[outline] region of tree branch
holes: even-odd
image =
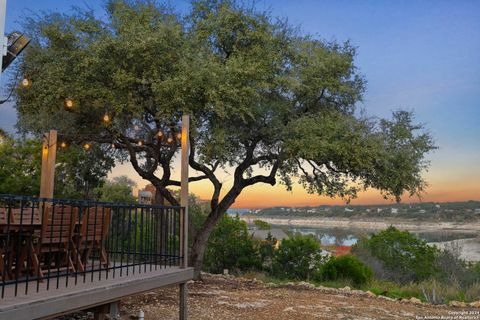
[[[202,176],[190,177],[189,176],[188,182],[196,182],[207,179],[209,178],[205,175],[200,175]],[[176,180],[168,180],[166,185],[181,186],[181,182]]]
[[[216,210],[218,205],[220,193],[222,187],[222,183],[218,180],[214,173],[219,163],[214,164],[211,169],[195,160],[195,142],[193,138],[191,138],[190,141],[189,165],[194,169],[203,173],[210,180],[213,185],[214,189],[211,200],[211,208],[212,212]]]

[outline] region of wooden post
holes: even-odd
[[[111,302],[109,306],[109,315],[111,320],[119,319],[120,313],[120,301],[113,301],[115,302]]]
[[[181,217],[180,222],[181,232],[182,238],[180,251],[183,257],[181,268],[186,268],[188,265],[188,207],[189,199],[188,180],[189,172],[188,174],[189,164],[189,115],[183,115],[182,118],[181,147],[181,189],[180,193],[181,199],[181,205],[184,209],[184,213]],[[181,283],[179,286],[179,313],[179,320],[187,320],[188,316],[187,300],[188,292],[187,283]]]
[[[50,132],[45,134],[44,136],[42,148],[42,162],[41,173],[40,198],[53,198],[54,194],[54,184],[55,168],[56,160],[57,138],[57,130],[50,130]]]
[[[181,231],[183,239],[182,240],[182,248],[180,248],[181,252],[183,255],[183,262],[182,267],[188,267],[188,207],[189,199],[188,180],[189,172],[188,174],[189,166],[189,116],[185,114],[182,118],[181,147],[181,189],[180,193],[181,199],[181,205],[184,209],[183,217],[181,217]]]

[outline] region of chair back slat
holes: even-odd
[[[68,244],[73,235],[75,223],[77,221],[78,213],[78,208],[65,205],[57,205],[53,206],[50,206],[46,208],[42,223],[41,238],[41,244],[60,243]]]
[[[8,220],[7,219],[7,212],[5,208],[1,207],[0,208],[0,225],[6,225]]]
[[[41,222],[41,214],[39,209],[37,208],[32,208],[26,207],[24,208],[17,208],[11,209],[10,222],[11,223],[17,225],[23,225],[40,224]]]
[[[110,208],[98,207],[91,207],[85,213],[82,218],[80,231],[81,241],[101,241],[105,239],[108,233],[109,226],[110,222]]]

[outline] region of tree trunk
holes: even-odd
[[[163,205],[165,204],[165,200],[159,189],[160,188],[156,188],[155,190],[154,200],[154,204],[159,205]]]
[[[228,208],[233,204],[238,196],[245,187],[241,185],[234,185],[230,191],[225,196],[215,209],[208,216],[201,229],[197,233],[192,246],[190,256],[189,263],[194,269],[194,279],[196,280],[200,279],[200,275],[203,263],[204,255],[209,236],[221,217],[226,213]]]
[[[203,263],[204,255],[208,239],[212,231],[219,220],[226,211],[225,209],[223,212],[212,212],[208,217],[201,229],[196,233],[196,236],[193,242],[190,254],[190,264],[194,269],[194,279],[199,281],[202,267]]]
[[[165,235],[167,231],[167,226],[165,222],[163,211],[162,209],[155,209],[156,215],[155,219],[156,221],[157,244],[156,244],[159,251],[158,253],[162,255],[162,256],[167,254],[166,246],[167,242]],[[153,204],[158,205],[165,205],[165,199],[157,187],[154,195]],[[163,258],[160,258],[161,263]]]

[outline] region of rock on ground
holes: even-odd
[[[240,319],[244,320],[255,319],[284,319],[288,320],[329,319],[422,319],[448,317],[457,312],[471,310],[477,313],[479,309],[448,306],[436,306],[422,303],[406,301],[397,301],[375,297],[370,293],[361,293],[356,290],[339,290],[328,288],[317,289],[304,285],[278,285],[264,284],[257,281],[224,276],[204,275],[203,281],[197,281],[189,284],[188,313],[191,320],[210,319]],[[145,320],[178,319],[178,287],[174,286],[127,298],[122,301],[122,320],[134,319],[140,310],[145,311]]]

